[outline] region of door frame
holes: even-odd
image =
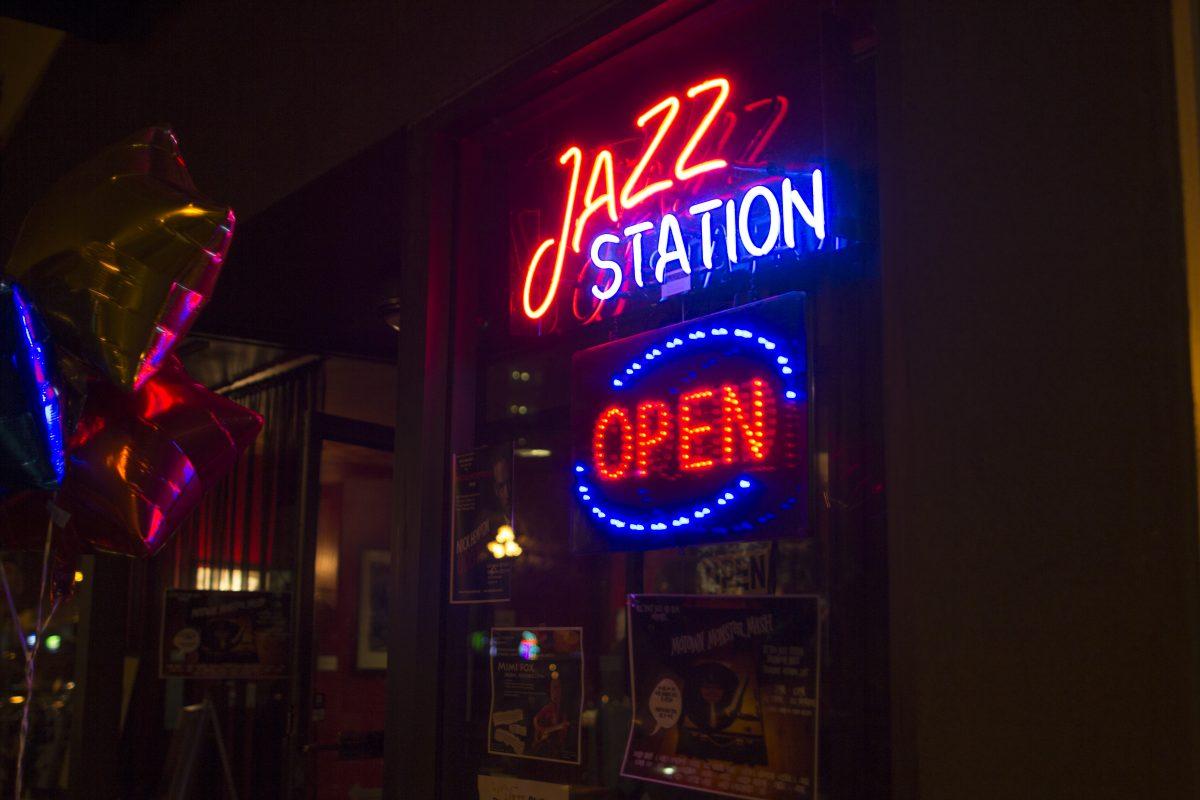
[[[289,800],[302,800],[313,787],[309,785],[305,747],[309,744],[313,697],[312,686],[316,655],[314,645],[314,602],[313,597],[320,488],[320,469],[324,442],[333,442],[352,445],[390,453],[394,451],[395,430],[391,427],[310,410],[305,416],[299,532],[296,577],[292,592],[293,641],[292,646],[289,716],[287,724],[285,795]]]

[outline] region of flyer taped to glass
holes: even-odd
[[[492,697],[488,738],[488,753],[576,764],[580,763],[581,739],[580,721],[583,709],[583,667],[582,628],[575,627],[492,628],[491,665]]]
[[[628,601],[629,642],[634,694],[634,718],[621,771],[624,776],[750,800],[796,800],[816,797],[819,663],[819,599],[814,596],[735,597],[672,595],[630,595]]]

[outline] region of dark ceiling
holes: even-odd
[[[197,332],[313,351],[387,358],[394,352],[393,335],[377,314],[378,303],[395,293],[403,175],[401,130],[609,2],[605,0],[416,2],[361,0],[351,3],[280,3],[191,0],[157,3],[128,0],[107,4],[0,0],[0,12],[69,31],[4,145],[0,199],[0,260],[8,253],[27,209],[57,178],[104,147],[149,124],[172,123],[200,192],[235,209],[239,225],[215,296],[197,325]]]
[[[396,335],[377,312],[382,301],[395,294],[400,266],[396,256],[400,249],[403,137],[399,133],[367,149],[238,226],[226,265],[214,296],[197,325],[196,332],[282,344],[312,352],[346,354],[390,358],[395,354]]]

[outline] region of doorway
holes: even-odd
[[[293,691],[291,798],[298,800],[371,800],[382,797],[386,682],[387,578],[390,567],[390,532],[392,521],[393,429],[384,425],[314,412],[308,418],[302,514],[301,568],[295,599],[297,626],[295,672]]]

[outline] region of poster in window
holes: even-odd
[[[491,667],[492,697],[488,730],[488,753],[576,764],[580,763],[583,688],[582,627],[534,627],[530,628],[492,628]]]
[[[749,800],[808,800],[816,797],[819,664],[819,602],[816,596],[746,596],[630,595],[628,605],[630,656],[634,695],[634,716],[621,773],[625,776]]]
[[[160,676],[227,680],[232,679],[261,680],[284,677],[288,674],[288,655],[290,651],[290,594],[270,592],[195,590],[166,590],[164,601],[161,646]]]
[[[513,563],[521,551],[513,526],[513,446],[509,444],[477,447],[454,455],[453,463],[450,603],[504,602],[509,599]]]

